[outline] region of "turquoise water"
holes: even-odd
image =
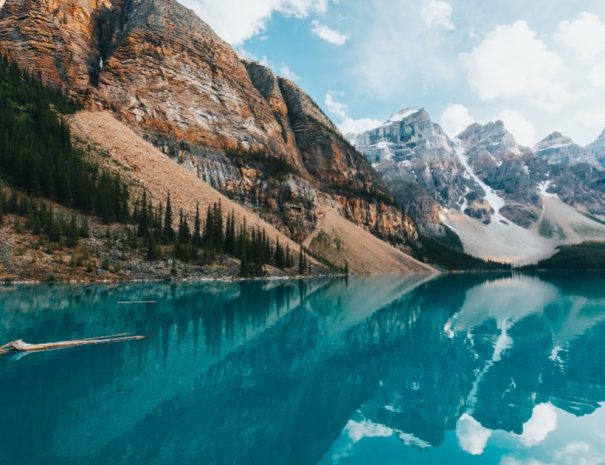
[[[387,465],[396,464],[597,465],[605,462],[605,274],[525,276],[452,276],[430,280],[390,278],[321,279],[303,282],[1,287],[0,291],[0,344],[19,337],[33,343],[129,332],[148,336],[144,341],[0,357],[0,464],[98,464]]]

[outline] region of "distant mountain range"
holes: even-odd
[[[395,114],[379,127],[360,134],[348,134],[347,137],[378,171],[397,200],[427,234],[437,237],[445,235],[447,226],[459,236],[466,251],[478,257],[514,263],[528,263],[552,254],[558,245],[605,239],[605,226],[602,222],[605,217],[605,132],[589,146],[581,147],[560,133],[553,133],[531,149],[519,145],[501,120],[484,125],[473,124],[452,140],[424,109],[405,109]]]

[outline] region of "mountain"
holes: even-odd
[[[587,151],[580,146],[575,144],[573,140],[565,136],[559,132],[554,132],[537,144],[533,149],[536,156],[544,158],[551,164],[567,164],[567,165],[584,162],[588,160]]]
[[[539,197],[525,165],[526,157],[530,154],[530,150],[517,144],[513,136],[506,129],[502,121],[497,121],[485,125],[473,124],[457,137],[473,174],[479,177],[484,186],[485,192],[496,191],[491,194],[492,200],[488,201],[495,213],[499,213],[507,220],[528,228],[537,218],[538,214],[534,207],[539,205]],[[499,195],[503,196],[501,200],[495,198]]]
[[[413,220],[398,208],[387,188],[368,162],[344,138],[316,104],[294,83],[278,76],[262,65],[243,59],[192,12],[173,0],[45,0],[35,1],[7,0],[0,11],[0,50],[46,83],[64,91],[90,111],[109,111],[113,117],[224,195],[254,210],[283,233],[300,242],[316,231],[327,208],[377,237],[409,245],[415,241],[418,233]]]
[[[597,159],[601,166],[605,167],[605,131],[604,129],[595,141],[586,147],[589,152]]]
[[[536,156],[544,159],[550,164],[564,166],[570,166],[588,164],[593,166],[598,169],[605,169],[605,131],[593,143],[585,147],[578,145],[571,139],[558,132],[552,133],[536,145],[533,150]]]
[[[451,243],[449,229],[457,234],[465,251],[480,258],[513,263],[529,263],[553,254],[558,244],[577,243],[587,240],[605,240],[605,226],[589,216],[597,217],[605,215],[604,168],[597,163],[600,146],[605,146],[605,137],[601,137],[591,148],[581,148],[559,133],[552,134],[532,150],[517,143],[502,121],[471,125],[454,139],[449,138],[439,125],[433,122],[426,111],[408,109],[397,113],[378,128],[348,137],[358,150],[362,152],[380,174],[398,201],[414,218],[423,232],[435,238]]]
[[[452,142],[438,124],[433,123],[425,110],[405,109],[395,114],[380,127],[351,137],[351,141],[359,151],[365,155],[382,177],[397,200],[418,222],[421,227],[431,232],[439,222],[439,206],[464,209],[465,202],[474,211],[479,211],[480,207],[475,200],[483,197],[483,190],[472,177],[466,175],[466,171],[457,154],[456,144]]]

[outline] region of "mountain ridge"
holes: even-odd
[[[414,221],[396,206],[388,190],[367,161],[341,135],[337,128],[313,101],[294,83],[278,76],[262,65],[242,59],[191,11],[171,0],[42,0],[38,2],[7,1],[0,12],[0,49],[25,68],[36,73],[46,83],[64,90],[90,111],[108,111],[161,151],[229,198],[252,209],[296,242],[302,241],[317,229],[322,209],[330,207],[343,217],[380,238],[397,244],[406,251],[419,235]]]
[[[449,228],[459,235],[466,252],[483,259],[516,263],[523,263],[541,259],[553,253],[557,244],[576,243],[586,240],[605,240],[605,232],[599,223],[585,215],[597,217],[605,215],[605,192],[602,181],[605,177],[605,167],[598,163],[599,148],[593,149],[594,154],[578,147],[575,157],[560,151],[576,147],[559,133],[554,133],[536,146],[538,151],[518,144],[501,120],[483,124],[473,123],[452,140],[424,109],[413,113],[399,111],[400,119],[393,118],[377,128],[350,137],[353,143],[368,159],[378,171],[399,202],[415,219],[424,233],[436,238],[447,237]]]

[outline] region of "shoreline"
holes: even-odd
[[[309,275],[244,277],[234,276],[170,278],[171,279],[160,278],[110,279],[88,280],[40,280],[24,279],[6,280],[0,281],[0,289],[13,286],[30,286],[46,284],[49,285],[88,285],[111,284],[174,283],[174,284],[185,283],[207,283],[218,282],[235,283],[239,282],[284,281],[301,281],[322,278],[343,278],[361,276],[371,276],[376,277],[397,275],[406,278],[412,276],[421,276],[432,278],[456,273],[446,271],[436,270],[432,272],[422,273],[405,273],[363,274],[325,273]]]
[[[164,279],[160,278],[140,279],[111,279],[89,280],[61,280],[59,279],[50,281],[40,280],[27,280],[19,279],[0,281],[0,289],[12,286],[31,286],[44,284],[51,285],[87,285],[110,284],[130,284],[153,283],[187,283],[234,282],[259,281],[299,281],[320,278],[343,278],[348,275],[343,274],[319,274],[315,275],[275,276],[243,277],[231,276],[219,277],[197,278],[180,278]]]
[[[125,284],[163,283],[182,284],[209,283],[218,282],[231,283],[246,282],[301,281],[322,278],[343,278],[361,276],[372,276],[378,278],[382,276],[393,276],[393,273],[377,274],[343,274],[321,273],[323,274],[283,276],[267,276],[247,277],[231,276],[209,277],[163,278],[106,279],[92,280],[82,280],[74,279],[62,280],[8,279],[0,280],[0,289],[16,286],[57,285],[84,285]],[[556,272],[560,273],[571,272],[579,272],[601,273],[605,271],[601,269],[585,269],[581,270],[569,269],[556,270],[548,269],[512,269],[510,270],[437,270],[431,273],[395,273],[403,278],[414,276],[423,276],[434,278],[441,276],[479,275],[484,274],[494,275],[511,274],[524,274],[531,275]]]

